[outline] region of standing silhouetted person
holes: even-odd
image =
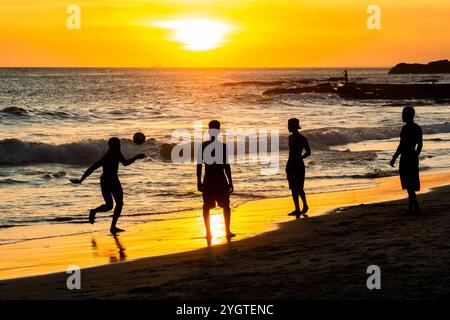
[[[201,150],[198,150],[197,159],[197,185],[198,191],[202,192],[203,200],[203,214],[206,231],[206,238],[211,240],[210,221],[210,209],[214,208],[217,202],[218,206],[223,208],[224,218],[227,238],[230,239],[236,235],[230,231],[231,212],[230,205],[230,195],[233,191],[233,185],[230,165],[228,162],[227,148],[225,143],[218,141],[218,137],[220,128],[220,121],[214,120],[209,123],[209,130],[210,140],[202,143]],[[205,162],[205,173],[202,184],[202,163]]]
[[[295,215],[298,219],[302,215],[307,216],[308,207],[304,190],[305,168],[304,159],[311,155],[311,150],[307,140],[299,131],[300,127],[299,119],[294,118],[288,119],[288,129],[291,134],[289,137],[289,158],[286,167],[286,171],[290,190],[291,189],[293,201],[296,209],[288,215]],[[303,209],[300,211],[299,202],[299,196],[301,197],[303,204]]]
[[[399,170],[402,188],[407,190],[409,199],[409,205],[406,214],[420,213],[417,197],[415,192],[420,190],[419,165],[419,156],[423,147],[422,136],[422,128],[414,122],[415,111],[413,107],[408,106],[403,109],[402,116],[403,122],[407,123],[403,127],[400,134],[400,143],[390,163],[393,168],[397,159],[400,155],[400,166]]]
[[[72,183],[80,184],[91,174],[97,169],[102,166],[103,168],[103,173],[100,180],[101,190],[105,202],[106,203],[96,208],[90,210],[89,221],[92,225],[94,222],[96,213],[109,211],[113,209],[113,197],[116,204],[114,211],[110,232],[114,234],[125,230],[117,228],[116,225],[121,213],[123,205],[123,190],[118,175],[118,170],[119,162],[126,166],[130,165],[138,159],[144,158],[145,154],[139,154],[129,160],[125,159],[121,152],[120,139],[113,137],[108,140],[109,149],[103,157],[86,170],[81,179],[70,179]]]
[[[344,72],[345,86],[349,85],[348,84],[348,73],[346,69]]]

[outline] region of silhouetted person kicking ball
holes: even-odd
[[[82,183],[85,179],[97,169],[102,166],[103,168],[103,173],[100,180],[101,189],[105,204],[90,210],[89,221],[92,225],[94,222],[96,213],[109,211],[113,209],[113,197],[116,204],[114,211],[110,232],[114,234],[125,230],[117,228],[116,225],[121,213],[123,205],[123,190],[118,175],[118,170],[119,162],[126,166],[130,165],[138,159],[144,158],[145,154],[139,154],[129,160],[125,159],[121,152],[120,139],[113,137],[108,140],[109,149],[103,157],[86,170],[81,179],[70,179],[72,183],[78,184]]]
[[[415,111],[413,107],[408,106],[403,109],[402,116],[403,122],[407,123],[403,127],[400,134],[400,143],[390,163],[393,168],[397,159],[400,155],[400,165],[399,169],[402,188],[407,190],[409,199],[409,205],[405,214],[419,214],[420,212],[416,194],[415,192],[420,190],[419,165],[419,156],[422,150],[423,145],[422,132],[421,127],[414,122]]]
[[[294,118],[288,119],[288,129],[291,134],[289,137],[289,156],[286,168],[287,177],[295,207],[295,210],[289,214],[300,218],[301,215],[307,216],[308,207],[304,190],[305,168],[304,159],[311,155],[311,150],[307,140],[299,131],[300,127],[299,119]],[[300,212],[299,201],[299,196],[301,197],[303,204],[303,208]]]
[[[230,165],[228,162],[227,148],[225,144],[217,140],[219,134],[220,126],[220,121],[214,120],[209,123],[209,130],[210,140],[203,142],[201,148],[197,155],[197,179],[198,191],[202,192],[203,198],[203,214],[206,231],[206,238],[211,240],[210,221],[210,209],[215,207],[217,202],[218,206],[223,208],[224,217],[226,232],[226,237],[229,239],[236,235],[230,231],[231,212],[230,205],[230,195],[233,191],[233,185]],[[202,163],[205,162],[205,174],[202,184]]]

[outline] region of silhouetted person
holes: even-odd
[[[402,120],[406,123],[402,128],[400,135],[400,143],[390,163],[393,168],[397,159],[400,155],[400,164],[399,169],[402,188],[407,190],[409,199],[409,205],[406,214],[410,214],[414,213],[419,214],[420,212],[416,194],[415,192],[420,190],[419,166],[419,156],[422,150],[423,145],[422,132],[421,127],[414,122],[415,111],[413,107],[408,106],[403,109],[402,116]]]
[[[346,87],[348,84],[348,73],[346,69],[344,72],[345,84]]]
[[[209,130],[210,140],[202,143],[201,148],[198,152],[197,157],[197,185],[198,191],[202,192],[203,200],[203,214],[206,231],[206,238],[209,239],[212,237],[210,229],[210,209],[214,208],[217,202],[218,206],[223,208],[224,218],[227,238],[230,239],[236,235],[230,231],[231,212],[230,205],[230,195],[234,190],[231,173],[231,169],[228,160],[227,149],[226,145],[217,139],[220,128],[220,121],[214,120],[209,123]],[[205,162],[205,173],[202,184],[202,163]]]
[[[298,219],[302,215],[307,216],[308,207],[304,190],[305,168],[304,159],[311,155],[311,150],[307,140],[299,131],[300,127],[299,119],[294,118],[288,119],[288,129],[291,134],[289,137],[289,156],[286,168],[287,177],[295,207],[295,210],[288,215],[295,215]],[[299,196],[301,197],[303,204],[303,209],[300,211],[299,202]]]
[[[113,137],[108,140],[109,149],[103,157],[86,170],[81,179],[71,179],[71,183],[79,184],[83,182],[87,177],[100,167],[103,167],[103,173],[100,180],[101,189],[105,204],[90,210],[89,221],[92,225],[94,222],[96,213],[109,211],[113,209],[113,197],[116,204],[114,211],[110,232],[114,234],[125,230],[117,228],[116,225],[121,213],[123,205],[123,190],[118,175],[118,170],[119,162],[126,166],[130,165],[138,159],[144,158],[145,154],[139,154],[129,160],[125,159],[121,152],[120,139]]]

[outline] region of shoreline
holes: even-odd
[[[129,227],[126,232],[116,237],[99,232],[41,239],[3,245],[0,254],[0,279],[5,280],[63,272],[71,265],[77,265],[84,269],[122,262],[128,263],[136,260],[181,253],[204,248],[209,246],[203,236],[204,232],[201,211],[197,216],[179,220],[155,221]],[[233,231],[239,236],[232,244],[279,229],[281,224],[293,220],[286,214],[292,210],[291,197],[263,199],[247,202],[239,206],[233,211],[232,220]],[[371,188],[309,195],[310,217],[326,214],[332,210],[356,205],[404,199],[407,193],[401,189],[398,177],[374,179],[378,186]],[[450,184],[450,171],[422,173],[422,193],[426,193],[431,188]],[[221,212],[216,209],[211,217],[213,236],[212,243],[213,247],[227,243],[223,229],[223,220]]]
[[[424,213],[420,216],[406,216],[402,214],[406,205],[405,199],[349,206],[324,215],[280,223],[277,229],[243,240],[174,254],[140,259],[130,262],[109,264],[82,270],[82,289],[70,291],[65,286],[68,275],[64,272],[4,281],[0,281],[1,299],[209,299],[266,299],[404,299],[449,298],[450,276],[447,271],[450,258],[447,241],[450,237],[450,204],[450,184],[419,195],[419,200]],[[367,275],[366,267],[373,264],[379,265],[382,271],[382,290],[368,290],[366,286]]]
[[[159,220],[158,218],[162,216],[175,216],[181,214],[190,214],[191,219],[193,214],[197,215],[202,209],[200,205],[199,207],[195,208],[179,209],[171,211],[158,213],[154,213],[146,214],[150,217],[155,218],[127,224],[123,227],[127,230],[131,227],[135,227],[141,225],[152,222],[154,219]],[[99,230],[82,230],[74,231],[71,233],[58,234],[54,235],[47,235],[40,237],[25,239],[19,239],[10,242],[0,243],[0,248],[3,246],[17,244],[29,241],[49,239],[63,237],[87,234],[85,235],[99,233]],[[366,180],[370,180],[369,185],[355,187],[347,189],[327,191],[309,192],[306,190],[307,196],[334,193],[355,191],[358,190],[369,190],[367,189],[377,188],[376,179],[392,178],[398,175],[390,175],[376,178],[363,178]],[[59,226],[64,227],[83,226],[87,224],[86,222],[78,223],[58,223],[38,224],[38,223],[31,225],[13,226],[2,229],[0,226],[0,231],[4,231],[8,232],[16,228],[28,228],[31,230],[43,227],[50,228]],[[275,196],[273,197],[255,196],[254,199],[247,199],[236,204],[231,204],[231,208],[232,212],[239,207],[248,203],[253,203],[257,201],[290,198],[290,196]],[[112,213],[106,221],[96,222],[96,225],[103,225],[105,230],[108,230],[112,216]],[[420,172],[426,174],[440,172],[450,172],[448,169],[434,170],[426,169],[426,171]],[[175,217],[167,220],[176,219],[183,219],[186,217]],[[15,232],[12,234],[23,234],[24,230],[20,232]],[[128,216],[125,213],[122,218]],[[86,220],[88,214],[86,212]]]
[[[85,229],[68,233],[58,234],[26,239],[18,239],[10,242],[0,243],[0,248],[3,246],[17,244],[29,241],[49,239],[62,237],[94,234],[99,232],[99,230],[83,230]],[[346,192],[365,190],[376,188],[378,179],[393,178],[399,176],[398,175],[389,175],[380,177],[364,178],[366,180],[370,180],[369,185],[346,189],[327,191],[309,192],[306,189],[307,196],[333,193]],[[32,230],[43,226],[49,228],[61,226],[64,227],[82,226],[87,224],[85,222],[81,223],[56,223],[40,224],[17,226],[12,226],[9,228],[0,229],[7,232],[15,228],[29,228]],[[157,219],[161,216],[174,216],[180,214],[194,214],[198,215],[198,212],[202,210],[200,206],[197,208],[177,209],[177,210],[158,213],[152,213],[147,215]],[[255,196],[255,199],[248,199],[231,206],[232,213],[237,208],[243,205],[257,201],[272,199],[279,199],[290,198],[290,196],[261,197]],[[431,169],[427,168],[420,172],[420,174],[426,174],[445,173],[450,172],[450,169],[446,168]],[[152,219],[149,219],[125,225],[124,228],[134,227],[152,222]],[[96,222],[96,225],[104,225],[105,230],[109,229],[111,214],[108,218],[108,221]],[[174,219],[182,219],[184,218],[177,217]],[[126,214],[122,216],[127,216]]]

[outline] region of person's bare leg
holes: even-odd
[[[420,209],[418,203],[417,197],[415,191],[412,189],[408,189],[409,204],[408,209],[411,213],[420,213]]]
[[[116,227],[117,222],[121,214],[122,209],[123,207],[123,203],[116,203],[116,205],[114,209],[114,212],[110,230],[110,232],[114,234],[118,232],[122,232],[125,230]]]
[[[116,227],[117,222],[121,214],[123,206],[123,191],[121,186],[122,185],[118,184],[113,192],[113,196],[116,203],[116,205],[114,209],[114,212],[110,230],[111,233],[114,234],[118,232],[122,232],[125,230]]]
[[[89,213],[89,222],[94,225],[96,213],[101,212],[107,212],[113,209],[113,203],[111,202],[112,203],[108,203],[101,205],[98,207],[94,209],[91,209]]]
[[[292,191],[292,198],[294,203],[295,209],[294,211],[289,214],[289,215],[294,216],[294,215],[298,218],[299,218],[301,213],[299,203],[299,193],[295,191]]]
[[[309,208],[307,204],[306,195],[303,189],[299,192],[299,193],[303,203],[303,210],[300,212],[305,216],[306,216],[306,212],[307,214]]]
[[[419,214],[421,213],[420,208],[418,202],[417,195],[416,197],[416,193],[415,191],[413,192],[414,198],[413,202],[415,206],[415,211],[418,215]]]
[[[226,231],[226,235],[228,239],[235,237],[235,234],[231,232],[230,228],[231,220],[231,210],[229,206],[228,204],[228,206],[224,206],[223,210],[225,225]]]
[[[411,190],[409,189],[407,189],[408,197],[408,207],[406,211],[405,210],[405,214],[411,214],[413,211],[413,201],[411,193]]]
[[[204,206],[203,207],[203,217],[206,230],[206,237],[207,239],[211,239],[212,237],[210,229],[210,210]]]
[[[105,204],[101,205],[95,209],[91,209],[89,215],[89,222],[93,225],[95,221],[95,217],[96,213],[101,212],[107,212],[113,209],[113,198],[110,191],[109,190],[108,186],[102,183],[101,184],[101,188],[103,199],[104,197]]]

